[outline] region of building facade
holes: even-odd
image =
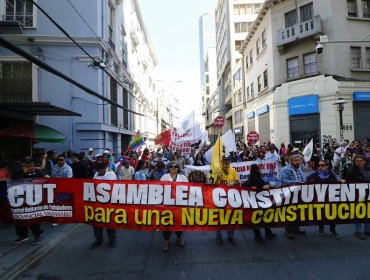
[[[369,30],[370,25],[367,1],[295,1],[266,1],[256,21],[252,26],[253,30],[243,43],[245,92],[247,97],[245,126],[247,131],[255,130],[260,133],[261,142],[290,143],[299,146],[303,145],[313,138],[315,142],[323,144],[338,142],[342,139],[363,141],[370,136],[363,122],[369,117],[370,67],[368,62],[370,58]],[[342,98],[345,103],[343,112],[338,113],[335,102]],[[258,40],[266,41],[266,48],[258,55]],[[251,66],[251,51],[258,63]],[[344,120],[340,127],[340,114]],[[317,41],[322,43],[317,50]],[[251,97],[248,102],[248,92]],[[253,95],[251,90],[253,84]]]
[[[66,144],[57,144],[41,143],[36,145],[49,149],[53,148],[59,152],[67,150],[86,151],[90,146],[100,153],[108,146],[117,154],[127,147],[136,131],[140,130],[148,140],[153,139],[156,133],[157,122],[156,99],[152,98],[155,90],[152,72],[156,64],[156,58],[140,12],[138,1],[130,0],[88,1],[90,0],[54,1],[37,0],[37,4],[45,11],[77,42],[77,46],[35,6],[28,1],[6,0],[0,6],[0,11],[3,22],[19,22],[22,29],[2,35],[5,39],[61,73],[88,88],[89,92],[73,85],[57,76],[53,75],[21,56],[15,54],[4,48],[0,49],[1,71],[5,78],[0,81],[1,91],[0,95],[1,103],[15,101],[43,102],[71,112],[71,116],[46,116],[42,115],[24,116],[13,114],[8,121],[26,120],[39,123],[56,129],[66,136]]]
[[[216,29],[216,52],[217,78],[219,101],[219,114],[225,117],[225,125],[223,129],[225,132],[234,126],[233,116],[239,116],[240,107],[234,103],[234,96],[238,92],[240,84],[238,82],[234,90],[235,75],[241,77],[241,69],[239,73],[242,56],[239,52],[243,42],[247,35],[262,6],[264,1],[257,0],[253,1],[247,0],[243,1],[223,0],[219,0],[215,11]],[[239,118],[236,127],[242,127]],[[245,94],[241,90],[241,95]]]

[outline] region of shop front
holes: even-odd
[[[369,122],[370,118],[370,92],[353,92],[353,107],[354,129],[354,135],[356,140],[360,140],[363,144],[366,138],[370,138]]]
[[[256,109],[256,114],[258,117],[258,130],[260,137],[260,144],[268,143],[270,140],[270,116],[269,107],[267,104],[263,106]]]
[[[288,99],[288,108],[290,131],[290,143],[298,147],[303,147],[307,143],[313,138],[313,143],[320,143],[320,118],[318,102],[319,102],[317,95],[311,95],[305,96],[292,98]]]

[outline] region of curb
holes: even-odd
[[[47,235],[40,240],[42,240],[40,244],[36,246],[32,246],[22,248],[20,247],[25,245],[24,243],[18,247],[13,247],[17,250],[22,250],[22,253],[15,251],[14,250],[14,254],[9,253],[5,261],[2,265],[3,268],[0,272],[0,279],[4,279],[11,280],[15,278],[32,264],[37,261],[45,255],[61,241],[81,225],[82,224],[68,224],[64,225],[60,225],[58,230]]]

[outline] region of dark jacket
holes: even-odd
[[[346,180],[350,182],[352,181],[357,182],[362,182],[366,181],[366,180],[363,174],[358,167],[354,166],[353,166],[346,172],[345,179]]]
[[[263,186],[267,184],[266,183],[261,176],[257,177],[250,177],[245,183],[244,181],[243,187],[247,188],[248,189],[259,191],[261,191],[263,190]],[[254,187],[256,188],[253,188]]]

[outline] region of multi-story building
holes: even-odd
[[[49,104],[59,108],[60,114],[71,114],[67,117],[47,116],[39,114],[29,115],[21,114],[14,111],[12,115],[6,113],[6,121],[1,125],[21,119],[46,125],[62,132],[67,137],[65,145],[44,143],[38,144],[47,149],[53,148],[60,152],[70,149],[78,151],[93,147],[100,152],[108,146],[117,154],[126,147],[137,130],[148,132],[147,138],[152,139],[156,133],[156,123],[155,100],[151,99],[155,87],[150,73],[156,65],[156,58],[143,22],[137,1],[123,0],[98,1],[92,2],[87,0],[57,1],[38,0],[37,4],[45,11],[75,40],[76,45],[35,6],[29,1],[7,0],[0,5],[0,10],[2,22],[1,26],[14,26],[15,22],[22,27],[1,36],[17,47],[18,47],[82,85],[88,88],[88,92],[44,70],[35,63],[11,52],[4,48],[0,49],[1,74],[0,85],[0,105],[18,101],[30,101],[29,108],[38,104]]]
[[[125,24],[129,33],[127,43],[128,63],[133,82],[133,97],[132,99],[134,111],[140,113],[135,115],[133,119],[133,129],[142,133],[148,147],[154,146],[154,139],[157,134],[157,112],[156,107],[155,80],[153,76],[153,71],[157,64],[155,53],[140,10],[140,7],[137,0],[132,1],[124,1]]]
[[[209,139],[213,139],[217,132],[214,128],[214,121],[215,117],[219,114],[218,110],[218,106],[216,107],[208,104],[212,104],[211,98],[217,90],[217,78],[216,55],[216,48],[208,48],[206,58],[204,62],[204,67],[205,71],[204,76],[204,88],[202,94],[202,113],[205,117],[205,129],[208,131]]]
[[[224,130],[232,129],[234,112],[235,104],[233,104],[234,96],[235,92],[233,87],[234,81],[234,74],[238,74],[238,66],[242,57],[239,51],[245,38],[248,34],[249,30],[257,16],[264,1],[262,0],[245,0],[241,1],[229,0],[219,0],[217,5],[215,14],[216,22],[216,42],[217,64],[218,89],[219,99],[219,107],[220,115],[225,116],[225,123]],[[240,124],[238,119],[238,126]]]
[[[328,1],[308,0],[292,1],[266,1],[248,36],[244,41],[242,49],[244,64],[244,88],[246,95],[246,112],[245,131],[255,130],[260,133],[261,143],[269,140],[276,143],[284,142],[301,145],[314,138],[315,143],[325,143],[337,142],[341,139],[358,139],[362,141],[369,136],[365,120],[370,117],[370,69],[369,18],[369,1]],[[341,98],[345,99],[344,110],[338,114],[335,102]],[[317,44],[318,40],[323,40],[317,53]],[[341,113],[343,117],[343,126],[340,127]],[[262,46],[265,41],[265,46],[260,51],[258,45]]]

